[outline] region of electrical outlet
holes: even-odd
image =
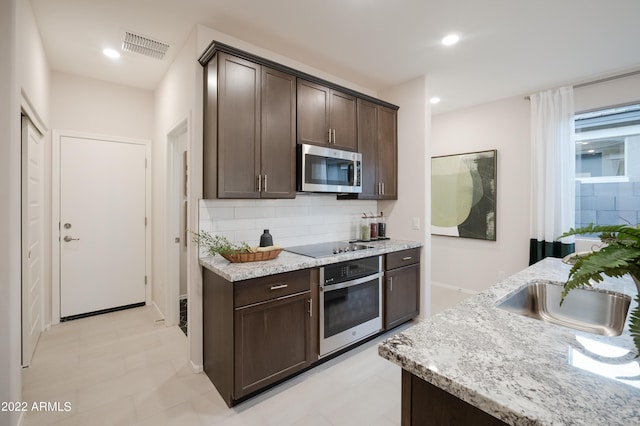
[[[420,228],[420,218],[418,217],[413,217],[412,222],[412,229],[417,230],[421,229]]]

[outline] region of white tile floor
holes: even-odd
[[[24,421],[25,426],[38,425],[233,425],[242,426],[265,425],[400,425],[400,368],[377,356],[377,342],[403,329],[398,329],[312,369],[236,407],[228,408],[205,374],[193,374],[187,362],[186,337],[178,327],[165,327],[158,319],[157,311],[149,306],[63,323],[42,334],[30,367],[23,370],[23,400],[29,402],[59,402],[60,411],[28,411]],[[437,288],[432,293],[432,313],[436,313],[469,296],[450,290]],[[71,409],[65,412],[65,403],[69,403]]]

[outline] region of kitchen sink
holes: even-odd
[[[578,330],[606,336],[617,336],[622,333],[632,297],[622,294],[594,288],[574,289],[568,294],[561,307],[560,302],[563,289],[562,283],[543,281],[533,281],[496,306],[501,309],[528,317]]]

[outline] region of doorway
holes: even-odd
[[[189,172],[188,159],[188,147],[189,133],[188,118],[172,128],[167,135],[168,148],[167,201],[168,244],[169,248],[167,267],[167,292],[165,325],[179,325],[186,336],[188,332],[188,313],[187,254],[189,239],[187,227],[188,197],[188,176]]]
[[[142,141],[72,134],[54,135],[53,188],[53,220],[58,222],[53,228],[53,247],[54,255],[52,319],[63,321],[125,308],[144,305],[149,299],[148,282],[149,235],[147,226],[149,193],[147,159],[149,143]]]

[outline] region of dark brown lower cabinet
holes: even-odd
[[[397,326],[417,316],[419,312],[420,302],[420,249],[418,248],[387,254],[386,260],[385,283],[385,329],[388,330]]]
[[[418,377],[403,369],[402,378],[401,426],[421,426],[425,425],[434,426],[501,426],[507,424],[483,411]]]
[[[311,270],[302,270],[236,282],[230,282],[204,267],[203,272],[203,352],[204,370],[226,403],[231,406],[250,394],[282,380],[311,365],[318,357],[312,355],[312,319],[314,302],[310,288]]]
[[[286,377],[308,366],[310,362],[310,315],[310,292],[303,293],[235,309],[234,319],[235,337],[235,397],[239,398]]]

